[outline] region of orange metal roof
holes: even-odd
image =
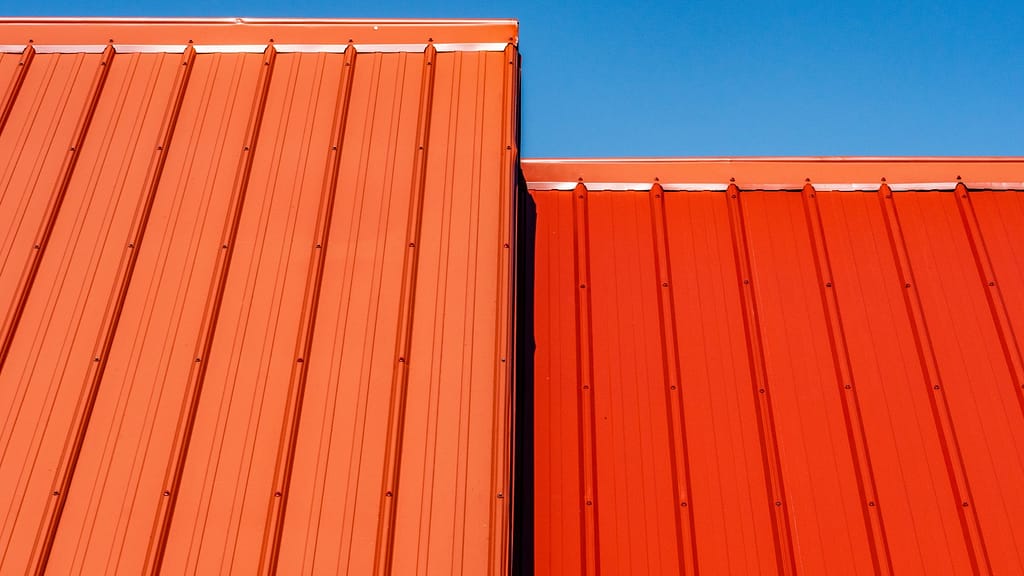
[[[1024,159],[742,159],[523,161],[536,207],[534,430],[535,563],[538,574],[810,573],[1021,573],[1024,569],[1024,365],[1019,334],[1024,334],[1024,191]]]
[[[198,572],[494,573],[506,572],[509,518],[511,250],[519,68],[515,21],[7,21],[1,26],[0,74],[0,573]]]

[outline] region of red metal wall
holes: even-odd
[[[713,168],[736,176],[713,186],[706,166],[619,161],[619,179],[606,163],[525,162],[537,210],[535,408],[536,569],[539,574],[624,573],[1020,573],[1024,562],[1024,376],[1019,339],[1024,323],[1024,193],[1013,189],[969,189],[956,179],[960,170],[988,183],[1023,173],[1021,161],[998,163],[995,170],[969,162],[880,163],[857,172],[848,162],[777,162]],[[805,181],[808,166],[818,174],[802,189],[765,190],[738,187],[735,182]],[[915,170],[910,181],[881,176]],[[914,182],[934,182],[935,191]]]

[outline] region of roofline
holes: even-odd
[[[112,44],[131,45],[237,45],[280,44],[306,45],[323,44],[335,45],[348,43],[369,45],[433,43],[463,45],[507,43],[518,45],[518,19],[350,19],[202,18],[57,18],[41,17],[37,18],[0,18],[0,36],[5,46],[86,46]]]
[[[523,172],[529,187],[536,190],[572,190],[579,182],[592,190],[647,190],[656,182],[666,190],[723,190],[733,184],[742,189],[777,190],[800,190],[807,182],[822,190],[877,190],[883,181],[894,190],[953,190],[960,182],[971,189],[1024,189],[1024,157],[907,157],[833,156],[829,157],[737,157],[526,159],[522,160]]]
[[[606,158],[596,157],[574,158],[522,158],[522,164],[593,164],[694,163],[710,162],[721,163],[750,162],[888,162],[897,163],[906,162],[921,163],[944,162],[1024,162],[1024,156],[746,156],[718,157],[711,156],[707,157],[632,157]]]

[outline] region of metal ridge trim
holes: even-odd
[[[920,191],[953,191],[959,182],[948,182],[922,182],[888,183],[890,189],[895,192]],[[591,191],[649,191],[654,182],[582,182]],[[821,191],[856,192],[875,192],[880,188],[881,183],[819,183],[811,182],[814,188]],[[729,184],[724,183],[658,182],[665,191],[726,191]],[[739,189],[751,191],[800,191],[805,183],[738,184]],[[963,182],[968,189],[1007,190],[1024,190],[1024,182]],[[539,181],[527,183],[530,190],[560,191],[572,191],[579,181]]]

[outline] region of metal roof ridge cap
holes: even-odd
[[[868,162],[919,163],[926,162],[933,163],[956,162],[1024,162],[1024,156],[737,156],[731,157],[723,156],[691,157],[596,157],[574,158],[522,158],[521,163],[528,164],[631,164],[696,163],[702,162],[715,163],[760,162],[839,162],[845,163],[858,162]]]
[[[364,24],[415,25],[467,26],[480,25],[519,25],[519,18],[476,18],[418,18],[414,19],[388,18],[297,18],[223,17],[63,17],[0,17],[0,24],[30,24],[34,23],[49,24],[63,23],[100,24],[136,24],[145,23],[178,24],[274,24],[284,25],[295,24]]]

